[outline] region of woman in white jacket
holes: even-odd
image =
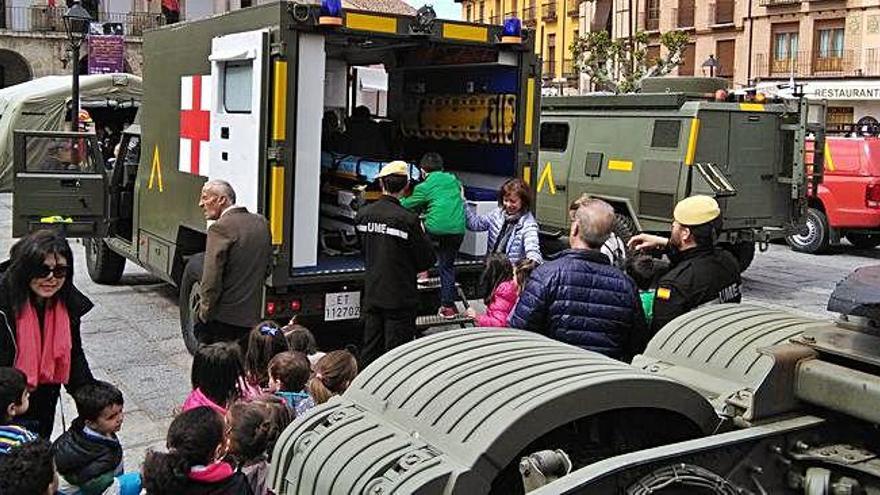
[[[543,260],[540,249],[538,224],[530,210],[531,200],[530,188],[521,179],[513,178],[507,180],[498,190],[498,208],[485,215],[479,215],[470,207],[466,208],[467,228],[472,231],[488,231],[487,254],[495,252],[505,253],[513,264],[522,259],[531,259],[540,264]]]

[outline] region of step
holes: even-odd
[[[419,279],[417,282],[417,289],[422,291],[435,290],[441,288],[440,277],[430,277],[425,279]],[[460,289],[460,284],[456,282],[456,287]]]
[[[436,315],[417,316],[416,323],[416,329],[423,329],[436,326],[455,325],[459,325],[463,327],[466,325],[474,325],[474,319],[464,315],[460,315],[453,318],[446,318]]]

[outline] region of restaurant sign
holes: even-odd
[[[804,92],[811,97],[832,100],[880,100],[880,81],[831,81],[827,82],[812,82],[804,84]]]

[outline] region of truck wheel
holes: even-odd
[[[126,261],[124,257],[111,250],[106,244],[103,238],[85,238],[84,243],[86,258],[87,270],[90,277],[94,282],[102,284],[113,284],[118,283],[123,273]]]
[[[813,208],[809,208],[807,212],[805,229],[801,234],[789,236],[785,239],[794,251],[809,253],[814,254],[820,253],[828,248],[829,244],[829,227],[827,217],[823,211]]]
[[[747,270],[754,259],[756,247],[754,242],[740,242],[733,244],[721,244],[721,247],[734,255],[739,264],[741,273]]]
[[[185,267],[181,280],[179,290],[179,302],[181,333],[187,350],[194,355],[200,344],[194,333],[194,326],[199,306],[200,282],[203,269],[204,252],[191,257]]]
[[[848,232],[845,237],[854,247],[861,249],[872,249],[880,245],[880,234],[868,234]]]
[[[616,213],[612,227],[612,232],[626,245],[632,236],[636,234],[637,230],[634,221],[627,215]]]

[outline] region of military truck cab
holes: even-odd
[[[534,84],[539,71],[529,31],[436,19],[426,10],[416,17],[341,10],[330,15],[319,6],[282,1],[158,29],[145,34],[144,97],[137,125],[127,132],[114,167],[89,175],[90,185],[45,177],[52,188],[78,191],[63,203],[85,197],[88,211],[52,204],[58,194],[45,196],[41,203],[17,203],[18,234],[38,226],[40,218],[58,216],[91,223],[70,234],[85,235],[91,278],[103,283],[118,283],[126,258],[180,288],[182,332],[191,349],[195,344],[191,329],[207,229],[206,221],[197,205],[201,187],[209,179],[223,179],[234,185],[238,204],[269,219],[275,256],[264,290],[264,317],[285,321],[296,315],[304,325],[321,325],[320,339],[333,336],[335,327],[357,326],[364,269],[353,222],[359,208],[380,196],[374,177],[384,163],[400,158],[410,162],[412,178],[419,178],[417,162],[424,152],[440,152],[448,170],[458,173],[470,199],[494,199],[497,188],[508,177],[530,174],[537,155],[537,113],[540,102]],[[457,263],[464,291],[473,294],[481,267],[480,252],[463,252]],[[424,290],[426,309],[435,303],[435,289]],[[370,106],[367,116],[356,107]]]
[[[538,221],[546,233],[562,235],[567,232],[569,203],[585,193],[609,201],[619,214],[614,231],[625,240],[637,231],[669,232],[674,206],[679,200],[694,194],[708,194],[717,197],[723,212],[724,232],[720,240],[734,246],[742,265],[747,266],[754,253],[754,243],[782,237],[802,221],[806,181],[803,159],[806,107],[793,100],[762,103],[713,100],[715,90],[727,88],[727,81],[714,79],[672,78],[646,81],[642,93],[542,99],[539,164],[535,186]]]

